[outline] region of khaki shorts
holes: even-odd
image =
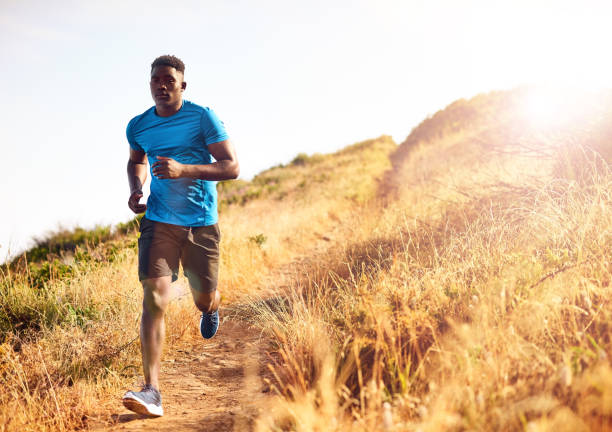
[[[220,233],[218,224],[196,227],[187,227],[152,221],[143,217],[140,224],[140,236],[138,241],[139,251],[139,277],[141,281],[147,279],[171,275],[173,283],[178,278],[179,262],[183,265],[185,275],[188,279],[193,289],[203,292],[211,292],[216,290],[218,278],[219,250]]]

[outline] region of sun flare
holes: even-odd
[[[535,126],[549,127],[559,123],[561,119],[566,113],[567,107],[563,102],[563,95],[559,92],[555,92],[550,89],[539,88],[531,91],[527,94],[524,103],[524,113],[529,123]]]
[[[538,130],[550,130],[566,128],[588,119],[597,104],[597,93],[595,92],[560,86],[540,86],[530,88],[525,95],[522,104],[522,114],[527,125]]]

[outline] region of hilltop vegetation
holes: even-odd
[[[266,198],[281,201],[290,195],[292,200],[302,200],[314,192],[339,201],[348,198],[360,202],[371,196],[376,183],[371,181],[371,171],[375,173],[373,178],[380,174],[382,168],[388,168],[388,154],[397,147],[390,137],[383,136],[377,139],[368,140],[348,146],[332,155],[324,155],[317,153],[310,156],[304,153],[298,154],[287,166],[281,165],[268,169],[257,175],[250,181],[241,181],[223,182],[218,185],[220,206],[224,207],[234,204],[244,205],[252,200]],[[364,182],[356,182],[353,176],[364,176]]]
[[[459,101],[420,124],[391,157],[395,166],[379,189],[384,201],[374,202],[357,212],[343,243],[329,252],[327,258],[309,270],[309,284],[283,311],[256,309],[273,333],[282,328],[283,361],[278,364],[276,384],[285,401],[262,424],[262,429],[333,430],[606,430],[609,425],[610,353],[610,294],[612,234],[610,154],[612,143],[609,114],[612,100],[603,98],[583,107],[572,123],[542,125],[530,123],[523,113],[526,92],[481,95],[469,101]]]
[[[276,398],[255,422],[255,430],[384,430],[388,431],[489,430],[607,430],[611,423],[612,356],[610,295],[612,234],[612,96],[603,93],[560,121],[539,124],[525,114],[530,89],[493,93],[455,102],[419,124],[399,147],[387,136],[358,143],[333,154],[297,155],[289,164],[264,171],[249,182],[239,181],[218,184],[223,238],[220,288],[228,316],[249,322],[271,341],[269,386]],[[68,430],[87,426],[89,418],[101,415],[95,403],[105,404],[140,372],[136,336],[141,291],[135,273],[136,221],[117,229],[57,234],[3,270],[0,286],[0,387],[0,423],[6,430]],[[166,320],[169,350],[196,335],[197,314],[183,296],[173,303]]]

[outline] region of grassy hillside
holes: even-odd
[[[138,344],[138,323],[142,298],[136,270],[137,220],[117,227],[100,227],[91,231],[78,230],[59,232],[39,241],[35,247],[0,270],[0,430],[22,431],[71,430],[86,427],[92,418],[101,417],[117,409],[117,399],[141,372]],[[221,205],[222,254],[220,288],[225,304],[242,301],[247,293],[266,292],[272,273],[302,256],[311,253],[313,242],[328,243],[330,232],[357,205],[361,205],[375,193],[379,179],[390,166],[388,155],[398,147],[390,138],[385,136],[348,147],[334,154],[308,156],[299,154],[289,166],[273,168],[259,175],[251,182],[238,182],[219,185]],[[175,297],[166,319],[168,353],[180,345],[186,339],[197,337],[197,313],[185,291],[186,282],[181,278],[175,288]]]
[[[298,155],[290,164],[269,169],[248,182],[238,181],[219,184],[222,236],[221,289],[227,315],[253,323],[272,343],[269,385],[276,399],[256,421],[256,430],[414,431],[465,430],[608,430],[612,425],[611,319],[612,181],[612,96],[602,93],[586,101],[567,95],[552,119],[540,120],[533,109],[534,89],[519,89],[457,101],[420,123],[399,147],[387,136],[359,143],[329,155]],[[91,418],[116,409],[116,396],[141,372],[136,339],[141,297],[135,270],[136,222],[114,229],[58,234],[2,270],[0,282],[0,388],[0,426],[6,430],[69,430],[87,426]],[[196,335],[197,315],[188,297],[181,295],[182,278],[166,320],[169,351]]]
[[[563,124],[536,124],[524,115],[526,91],[480,95],[469,101],[459,101],[420,124],[392,156],[395,166],[379,189],[385,200],[373,201],[354,212],[340,244],[308,269],[307,285],[282,310],[258,306],[252,309],[277,337],[282,349],[276,365],[275,387],[282,396],[276,410],[260,422],[261,429],[330,430],[606,430],[610,427],[610,320],[612,312],[608,301],[610,294],[612,235],[610,100],[600,96]]]

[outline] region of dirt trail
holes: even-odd
[[[222,322],[216,336],[210,340],[196,339],[187,341],[172,349],[167,346],[162,359],[162,369],[160,375],[160,384],[163,400],[164,416],[157,418],[144,417],[131,412],[122,406],[119,394],[110,417],[90,425],[90,430],[98,432],[118,431],[213,431],[217,432],[234,431],[240,432],[253,430],[255,420],[272,400],[272,394],[263,380],[268,373],[266,365],[269,359],[266,353],[269,348],[267,343],[258,330],[239,320],[227,316],[229,311],[222,308],[220,312]],[[335,224],[325,235],[320,235],[308,254],[294,257],[291,263],[277,269],[262,282],[262,286],[275,287],[276,291],[290,288],[304,268],[320,259],[335,242],[340,226]]]
[[[160,379],[165,415],[159,418],[147,418],[131,412],[124,408],[118,397],[116,413],[111,416],[112,424],[92,426],[91,430],[98,431],[120,430],[125,431],[140,431],[144,430],[157,431],[247,431],[252,429],[254,420],[270,397],[261,377],[265,363],[265,344],[261,342],[260,333],[243,323],[226,319],[221,325],[218,334],[210,341],[194,340],[177,349],[165,354]]]

